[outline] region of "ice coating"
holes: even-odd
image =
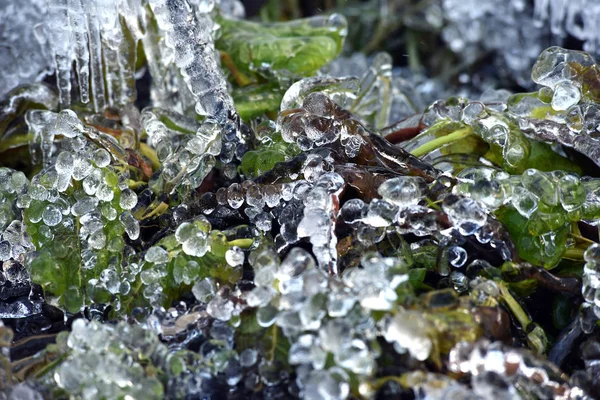
[[[168,100],[172,95],[173,84],[178,85],[179,74],[168,65],[174,51],[155,39],[162,33],[156,30],[153,20],[154,16],[146,7],[147,1],[107,0],[98,1],[82,0],[51,0],[47,1],[29,1],[16,8],[7,3],[2,12],[13,15],[11,24],[2,39],[7,69],[3,76],[8,79],[2,90],[7,91],[16,86],[15,82],[31,82],[55,71],[57,76],[61,107],[66,108],[75,100],[87,104],[97,112],[108,106],[132,103],[136,97],[136,53],[139,40],[143,43],[151,74],[160,85],[153,89],[153,94],[157,102]],[[203,19],[196,29],[206,29],[203,33],[197,31],[194,35],[203,34],[209,39],[208,46],[214,49],[211,38],[212,22],[207,14],[211,9],[193,2],[188,6],[195,17]],[[207,56],[213,60],[210,69],[205,69],[205,73],[217,73],[202,84],[197,74],[186,77],[193,80],[195,98],[209,86],[201,89],[202,85],[211,85],[211,79],[219,77],[219,71],[212,55]],[[243,8],[238,1],[222,2],[223,14],[243,16]],[[71,99],[71,78],[77,79],[77,95],[75,99]],[[181,86],[184,91],[180,96],[181,107],[189,105],[186,99],[188,89]],[[203,114],[216,115],[217,105],[205,109]],[[17,24],[27,19],[28,30]],[[221,86],[221,95],[227,95],[226,86]],[[18,63],[13,61],[25,57],[28,62]],[[76,66],[73,72],[71,66],[74,62]]]
[[[528,391],[550,397],[561,396],[568,398],[579,398],[583,395],[579,388],[572,388],[556,373],[557,371],[552,364],[545,362],[536,362],[530,353],[507,348],[499,342],[480,341],[472,344],[460,343],[451,350],[450,357],[450,370],[470,375],[474,392],[483,395],[490,393],[495,385],[501,386],[508,385],[510,398],[521,398],[514,385],[519,380],[529,381],[536,380],[537,384],[530,386]]]
[[[138,396],[143,393],[146,397],[158,399],[162,397],[163,391],[162,387],[156,378],[148,377],[140,378],[139,369],[129,369],[125,359],[120,359],[116,354],[106,351],[117,339],[121,335],[127,335],[137,342],[131,341],[126,351],[135,354],[136,350],[151,343],[155,339],[149,332],[137,327],[132,327],[122,324],[115,328],[95,323],[88,323],[80,319],[74,322],[73,330],[67,341],[67,345],[73,351],[68,358],[55,373],[55,378],[59,386],[73,393],[82,393],[86,391],[82,381],[96,382],[95,387],[99,396]],[[155,358],[163,355],[164,351],[159,343],[155,343]],[[109,375],[105,374],[109,367],[113,372]],[[136,383],[135,384],[125,385],[127,381]]]
[[[594,1],[582,0],[572,2],[537,0],[530,4],[519,0],[507,1],[499,5],[491,0],[473,3],[450,0],[432,2],[422,9],[408,11],[405,22],[419,31],[435,31],[466,64],[474,63],[482,54],[493,52],[503,76],[512,73],[519,84],[530,86],[528,72],[538,54],[550,43],[560,44],[569,35],[583,41],[585,50],[597,56],[599,37],[593,21],[599,11]],[[77,35],[61,35],[62,42],[70,44],[72,60],[77,62],[78,83],[82,86],[82,98],[86,98],[86,91],[96,98],[100,107],[102,95],[112,91],[128,93],[131,89],[128,76],[113,77],[105,89],[101,78],[103,63],[112,74],[122,67],[132,72],[130,61],[133,54],[127,36],[115,29],[114,19],[105,12],[112,10],[125,10],[121,14],[129,31],[143,43],[151,74],[158,86],[152,89],[155,100],[165,105],[169,98],[177,98],[183,108],[190,106],[189,93],[173,94],[174,89],[184,89],[185,85],[176,72],[164,61],[174,59],[172,50],[156,40],[161,34],[151,22],[151,14],[140,10],[148,3],[137,0],[132,2],[124,1],[99,2],[79,1],[69,3],[74,12],[69,19],[77,29]],[[44,18],[49,11],[45,1],[23,1],[17,9],[8,2],[3,10],[6,15],[12,15],[8,29],[2,40],[6,63],[5,76],[14,77],[6,90],[15,86],[13,82],[30,83],[57,68],[54,52],[46,36],[51,34]],[[398,4],[384,3],[378,21],[382,25],[394,25],[389,15],[396,15]],[[232,1],[218,6],[224,13],[238,18],[244,15],[240,2]],[[193,8],[204,12],[211,7],[195,1],[189,3]],[[57,21],[65,22],[65,13],[55,13]],[[27,57],[27,67],[12,61]],[[120,42],[120,49],[124,54],[115,53],[115,41]],[[90,75],[92,84],[86,89],[85,75]],[[18,23],[28,20],[28,29],[21,28]],[[66,77],[66,70],[62,69],[61,76]],[[109,94],[108,105],[113,100]],[[68,52],[63,50],[59,58]],[[360,75],[352,72],[345,75]],[[97,15],[104,15],[100,21]],[[502,35],[497,32],[510,32]]]
[[[331,351],[337,363],[349,372],[361,375],[370,375],[373,371],[374,354],[368,345],[369,331],[376,328],[374,322],[362,321],[364,328],[352,329],[356,336],[339,340],[341,333],[350,329],[350,320],[361,317],[354,311],[359,303],[366,309],[390,309],[395,298],[382,283],[389,276],[402,272],[402,260],[385,259],[376,254],[366,256],[364,262],[365,270],[356,269],[342,281],[334,277],[328,277],[318,269],[311,255],[296,247],[281,263],[268,280],[264,282],[266,288],[276,278],[279,282],[277,291],[270,290],[269,295],[258,294],[264,292],[263,286],[255,288],[250,294],[253,298],[257,296],[265,297],[258,303],[261,309],[276,307],[277,317],[271,322],[282,328],[285,335],[294,340],[289,352],[289,360],[292,365],[312,365],[314,372],[323,374],[326,354]],[[396,285],[400,285],[407,277],[397,274]],[[258,272],[270,267],[262,264],[254,264]],[[337,389],[342,391],[337,398],[345,398],[344,389]],[[346,291],[345,299],[337,297]],[[314,390],[306,385],[305,390]],[[328,385],[327,381],[318,385]],[[312,396],[306,392],[306,398]],[[330,290],[334,293],[326,295]]]
[[[569,33],[584,42],[584,50],[593,53],[597,54],[599,49],[600,39],[597,29],[594,29],[594,20],[600,11],[597,3],[584,1],[568,2],[564,2],[556,0],[536,0],[534,3],[534,17],[539,24],[550,22],[550,27],[553,34],[558,35],[563,35]]]
[[[582,318],[581,325],[584,330],[589,331],[589,327],[585,325],[590,323],[590,319],[592,324],[600,317],[600,308],[598,304],[600,301],[600,295],[597,290],[600,286],[600,281],[598,273],[599,269],[600,253],[599,248],[597,244],[593,244],[585,252],[584,257],[586,262],[583,273],[581,293],[585,301],[584,307],[591,309],[593,312],[593,318],[585,318],[589,321],[587,321]]]
[[[0,96],[3,96],[16,86],[23,83],[31,83],[43,77],[49,72],[51,63],[50,57],[45,50],[46,40],[38,25],[44,22],[47,12],[45,0],[32,0],[18,3],[10,2],[5,2],[0,5],[0,15],[6,20],[0,37],[1,65],[3,73],[0,77]],[[26,59],[28,62],[17,62],[21,59]],[[27,25],[22,23],[28,21]]]

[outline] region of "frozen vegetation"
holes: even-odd
[[[352,2],[308,18],[268,22],[275,3],[266,4],[259,19],[246,18],[244,6],[236,0],[29,0],[0,3],[0,228],[0,399],[349,399],[588,399],[600,397],[600,243],[600,63],[600,2],[580,0],[476,1],[457,0]],[[402,27],[409,65],[393,67],[398,55],[380,51]],[[424,60],[427,34],[446,45],[428,65]],[[579,40],[583,51],[558,47]],[[436,63],[447,66],[432,74]]]

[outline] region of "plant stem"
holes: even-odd
[[[407,45],[408,61],[410,70],[414,72],[418,71],[420,68],[420,63],[418,51],[418,38],[416,34],[412,31],[408,30],[406,35]]]
[[[563,255],[563,258],[579,261],[583,260],[583,255],[585,251],[586,250],[581,248],[575,247],[571,248],[568,248]]]
[[[427,206],[434,209],[438,211],[442,211],[442,208],[437,204],[442,202],[440,200],[436,201],[435,202],[430,199],[427,196],[426,200],[427,202]]]
[[[67,356],[66,352],[65,354],[62,354],[41,369],[36,373],[35,378],[38,379],[40,378],[60,364]]]
[[[253,83],[253,80],[240,71],[237,67],[228,53],[221,51],[221,59],[226,68],[230,71],[234,79],[239,86],[243,87]]]
[[[271,362],[273,362],[275,358],[275,354],[277,345],[278,333],[278,328],[276,324],[273,324],[272,333],[272,345],[270,351],[269,358]]]
[[[496,281],[497,285],[499,289],[503,299],[508,307],[519,322],[524,329],[530,322],[529,318],[519,303],[516,301],[503,282]]]
[[[235,246],[242,248],[249,248],[254,243],[254,239],[244,238],[242,239],[236,239],[228,242],[228,245],[232,247]]]
[[[582,236],[579,234],[571,233],[571,235],[576,241],[581,242],[586,244],[586,247],[597,242],[594,242],[594,241]]]
[[[128,311],[126,312],[130,312],[129,308],[131,304],[135,299],[139,293],[143,285],[143,283],[140,279],[137,285],[133,291],[128,294],[128,298],[126,302],[123,305],[123,309]]]
[[[522,327],[524,331],[527,331],[530,323],[532,323],[529,317],[518,302],[514,298],[502,281],[495,281],[500,291],[501,297],[504,302]],[[547,341],[543,331],[538,325],[536,328],[527,334],[527,340],[530,347],[539,354],[542,354],[545,350],[545,344]]]
[[[445,145],[459,140],[467,137],[473,133],[472,128],[470,127],[466,127],[451,133],[447,135],[442,136],[430,141],[415,149],[410,153],[417,157],[421,157],[436,149],[437,149]]]
[[[153,149],[146,144],[142,142],[140,142],[140,151],[144,156],[150,160],[153,170],[155,171],[159,169],[161,165],[156,153]]]
[[[142,215],[142,220],[149,218],[153,216],[162,214],[164,212],[169,208],[168,204],[162,202],[156,206],[156,208],[149,213],[148,213],[143,216]]]
[[[133,190],[136,190],[141,187],[147,185],[147,183],[142,181],[137,181],[130,179],[128,181],[128,187]]]

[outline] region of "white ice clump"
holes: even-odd
[[[428,336],[428,323],[418,313],[414,312],[403,311],[398,313],[393,317],[386,321],[386,326],[383,334],[385,339],[389,342],[408,350],[412,356],[421,361],[427,360],[433,348],[433,343]]]
[[[583,272],[582,283],[582,294],[584,299],[587,304],[587,307],[591,307],[596,317],[600,319],[600,245],[596,244],[592,244],[584,253],[584,258],[586,262]]]
[[[192,190],[198,187],[216,163],[215,156],[221,154],[222,147],[221,143],[222,129],[215,119],[207,118],[201,125],[182,116],[178,116],[177,123],[182,122],[186,129],[195,131],[196,135],[185,135],[178,131],[168,128],[160,119],[161,115],[159,111],[145,110],[142,114],[142,124],[149,137],[149,144],[155,148],[157,156],[161,163],[161,175],[157,178],[153,178],[149,185],[159,191],[164,190],[171,191],[180,186]],[[180,144],[174,147],[174,141]],[[170,113],[168,117],[175,117]]]
[[[570,82],[563,82],[554,87],[554,92],[551,103],[554,110],[560,111],[564,111],[577,104],[581,97],[581,91]]]
[[[538,360],[527,350],[509,347],[499,342],[491,342],[485,338],[474,343],[462,342],[457,343],[450,351],[448,367],[450,371],[466,375],[470,380],[473,394],[480,398],[488,398],[500,395],[504,399],[520,399],[527,396],[550,398],[579,399],[588,398],[578,386],[572,386],[560,376],[558,369],[551,362]],[[458,398],[467,398],[465,392]]]
[[[461,198],[454,203],[449,205],[444,204],[444,210],[452,222],[462,235],[466,236],[474,234],[481,228],[484,226],[487,220],[487,214],[481,205],[475,200],[467,198]]]
[[[158,379],[145,375],[143,371],[144,357],[149,357],[155,362],[164,358],[167,353],[166,347],[160,342],[153,332],[145,330],[141,327],[122,322],[115,326],[77,319],[73,323],[67,342],[70,351],[64,362],[60,363],[53,375],[57,385],[72,394],[79,394],[86,398],[134,398],[161,399],[163,394],[163,386]],[[117,347],[120,352],[114,352]]]
[[[385,328],[389,331],[391,342],[399,337],[383,324],[378,324],[369,313],[374,310],[388,312],[396,307],[397,296],[395,290],[401,284],[408,280],[406,265],[401,259],[381,257],[378,253],[369,253],[362,258],[362,268],[353,268],[347,271],[342,278],[328,275],[318,267],[310,253],[295,246],[278,266],[272,252],[265,250],[260,250],[250,256],[256,276],[255,281],[257,286],[247,296],[248,306],[258,306],[257,319],[261,326],[268,326],[274,322],[290,340],[289,363],[297,366],[299,383],[303,389],[305,398],[312,398],[320,393],[327,398],[340,399],[346,398],[348,381],[346,374],[351,373],[361,376],[371,376],[374,372],[378,354],[371,344],[372,340],[378,333],[385,334]],[[431,350],[431,342],[420,344],[415,336],[412,340],[402,339],[400,351],[404,352],[406,348],[411,349],[419,360],[426,360]],[[328,353],[332,354],[337,366],[334,370],[341,375],[334,379],[330,375],[333,371],[324,367]],[[319,376],[325,381],[309,385],[313,376]],[[396,323],[403,326],[407,321],[401,320]],[[405,328],[396,326],[397,332]],[[422,340],[429,341],[425,335]]]
[[[138,43],[142,43],[149,70],[155,84],[151,89],[151,96],[156,106],[171,104],[180,112],[186,112],[196,98],[198,112],[216,117],[222,122],[236,113],[226,89],[226,85],[214,56],[212,10],[217,5],[223,14],[240,18],[244,15],[243,5],[238,1],[165,1],[171,11],[178,10],[173,21],[188,21],[186,27],[178,23],[171,24],[159,1],[150,2],[155,14],[151,11],[146,0],[27,0],[19,3],[7,2],[0,5],[0,15],[6,23],[0,38],[0,63],[4,72],[0,78],[0,96],[21,83],[30,83],[56,71],[61,107],[66,108],[76,101],[88,104],[96,112],[103,111],[108,106],[117,106],[133,103],[136,97],[135,80],[140,77],[136,67]],[[181,69],[189,87],[186,87],[178,70],[172,67],[174,60]],[[73,100],[71,93],[73,80],[77,81],[77,96]],[[155,15],[161,26],[156,28]],[[160,39],[166,35],[170,39],[166,41]]]
[[[425,183],[423,179],[419,177],[403,176],[399,177],[393,178],[387,180],[378,187],[378,192],[382,197],[385,200],[402,208],[415,205],[421,200],[424,190]]]
[[[317,260],[321,268],[337,274],[337,238],[334,231],[335,229],[334,219],[335,215],[334,204],[343,187],[343,178],[339,175],[335,173],[326,173],[315,178],[315,182],[312,188],[306,195],[304,202],[305,207],[304,216],[297,227],[298,237],[308,237],[313,246],[313,250],[317,256]],[[315,173],[315,169],[308,160],[304,168],[304,175]]]

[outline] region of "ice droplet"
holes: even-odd
[[[121,191],[119,201],[119,206],[124,210],[129,210],[133,209],[136,205],[138,200],[137,194],[132,190],[128,188]]]
[[[398,208],[391,204],[386,201],[378,199],[374,199],[368,204],[366,216],[362,218],[362,222],[369,225],[373,227],[386,227],[392,224],[395,218]]]
[[[105,183],[101,183],[97,188],[95,196],[100,200],[106,202],[111,202],[114,197],[114,192],[112,188],[108,185]]]
[[[248,306],[253,307],[263,307],[267,305],[275,295],[277,293],[272,288],[264,286],[257,286],[248,293],[246,299]]]
[[[193,237],[196,233],[197,229],[193,224],[188,222],[185,222],[180,225],[177,228],[175,232],[175,236],[177,240],[179,243],[183,243]]]
[[[124,212],[118,217],[125,230],[128,236],[132,241],[138,239],[140,233],[140,229],[138,221],[135,218],[130,212]]]
[[[107,150],[103,149],[97,149],[93,154],[92,159],[95,164],[98,168],[103,168],[109,165],[110,163],[110,154]]]
[[[559,201],[558,196],[557,186],[547,174],[541,171],[534,169],[527,169],[522,175],[522,185],[539,199],[540,199],[546,204],[554,206],[558,204]]]
[[[244,264],[244,253],[241,248],[235,246],[230,249],[226,251],[225,255],[226,261],[229,265],[234,267],[240,265]]]
[[[452,246],[447,250],[448,254],[448,261],[454,268],[459,268],[463,266],[467,260],[467,254],[466,250],[462,247],[458,246]]]
[[[82,124],[77,115],[74,111],[67,109],[60,111],[56,120],[55,129],[55,133],[70,138],[77,136],[82,130]]]
[[[64,151],[58,155],[55,165],[55,168],[59,175],[66,175],[70,177],[73,172],[74,168],[74,160],[73,156],[70,152]]]
[[[10,259],[12,255],[12,247],[10,243],[8,241],[4,240],[5,241],[0,241],[0,261],[6,261]]]
[[[227,190],[227,201],[230,207],[236,209],[240,208],[244,202],[244,192],[242,187],[239,183],[231,184]]]
[[[42,215],[43,221],[45,225],[52,227],[57,225],[61,222],[62,218],[62,214],[59,208],[52,204],[46,206]]]
[[[169,261],[169,256],[166,250],[161,247],[157,246],[151,246],[147,251],[144,257],[145,261],[151,263],[159,264],[160,263],[165,263]]]
[[[71,213],[75,216],[82,216],[95,210],[98,204],[98,199],[93,197],[84,197],[76,202],[71,209]]]
[[[185,253],[192,256],[200,257],[204,255],[208,250],[208,243],[204,235],[197,233],[183,243],[182,248]]]
[[[215,296],[208,304],[206,309],[209,315],[213,317],[222,321],[227,321],[231,319],[232,314],[234,310],[234,306],[233,302],[226,298],[219,296]]]
[[[259,308],[256,315],[257,319],[257,323],[262,327],[268,327],[274,324],[276,320],[278,315],[278,309],[271,305],[267,305],[267,306]]]
[[[444,209],[453,223],[459,230],[462,235],[467,236],[473,234],[487,222],[487,215],[479,203],[472,199],[466,198],[462,198],[449,206],[444,205]]]
[[[417,204],[421,200],[425,183],[422,178],[405,176],[389,179],[381,184],[378,189],[378,193],[382,196],[383,199],[402,208]]]
[[[206,303],[213,297],[215,292],[213,282],[208,278],[204,278],[194,284],[192,288],[192,292],[194,296],[197,300],[201,302]]]
[[[247,368],[252,366],[257,363],[258,358],[258,354],[256,350],[252,349],[247,349],[241,352],[239,360],[241,366]]]
[[[513,188],[513,194],[511,198],[511,203],[520,214],[525,217],[528,218],[537,210],[538,198],[526,189],[521,186],[517,186]]]
[[[393,317],[389,319],[383,334],[385,338],[388,342],[394,342],[407,349],[413,357],[421,361],[426,360],[431,352],[433,345],[427,334],[427,325],[425,320],[415,312],[405,311],[401,311]]]

